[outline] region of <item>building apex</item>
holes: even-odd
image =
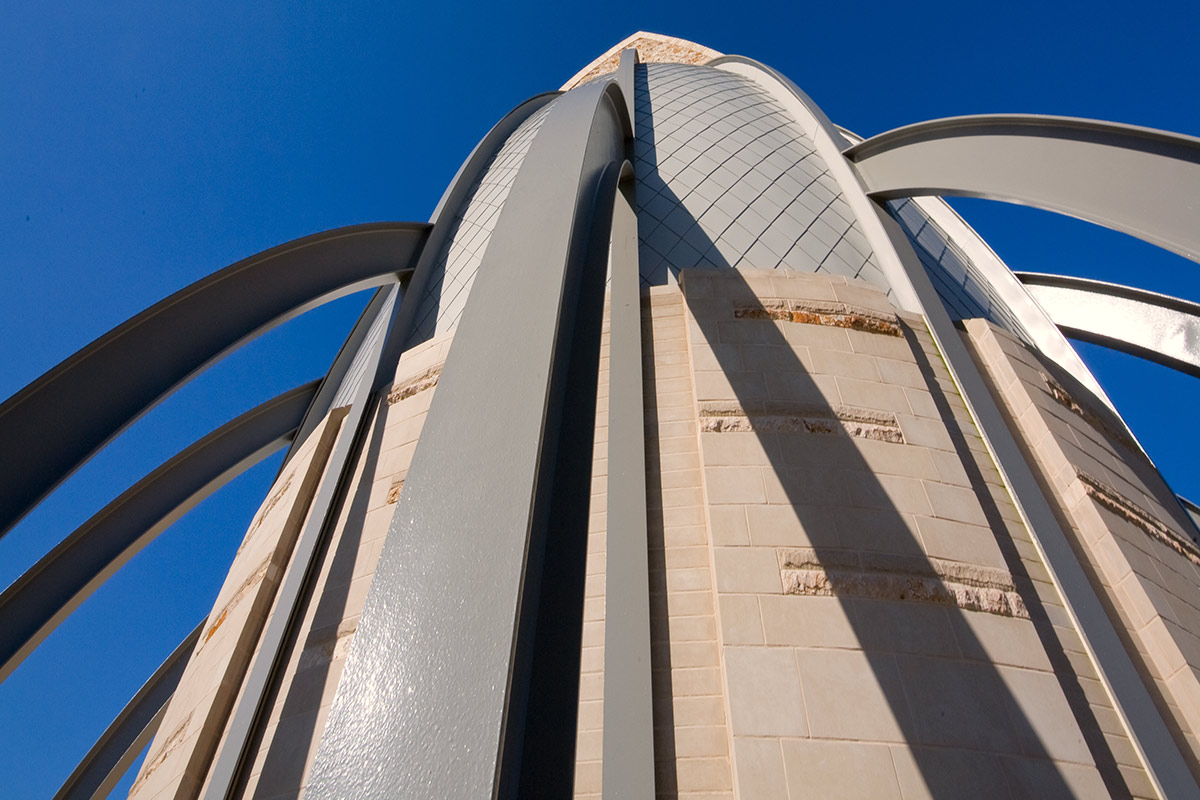
[[[725,54],[711,48],[683,39],[639,30],[622,40],[586,66],[561,87],[562,91],[570,90],[595,78],[615,71],[622,51],[631,48],[637,49],[641,62],[702,64]]]

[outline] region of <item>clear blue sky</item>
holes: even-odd
[[[6,397],[96,337],[173,291],[233,261],[304,234],[361,221],[427,219],[443,189],[474,144],[502,114],[531,94],[556,88],[596,55],[638,28],[671,34],[765,62],[795,79],[835,121],[865,136],[927,118],[985,112],[1038,112],[1109,119],[1199,135],[1200,7],[1195,3],[778,3],[454,4],[340,3],[337,8],[212,0],[189,10],[172,3],[15,3],[6,8],[0,36],[0,398]],[[279,462],[273,458],[221,491],[151,545],[53,635],[0,689],[0,793],[7,797],[48,797],[155,666],[210,608],[228,563]],[[322,373],[366,298],[354,296],[311,312],[222,362],[164,403],[109,447],[0,543],[0,583],[8,583],[75,527],[165,458],[250,406]],[[955,201],[956,207],[1015,269],[1088,275],[1200,300],[1200,266],[1113,232],[1032,210],[979,201]],[[1187,420],[1200,405],[1200,381],[1088,346],[1082,352],[1177,492],[1200,499],[1193,454],[1200,436]],[[79,386],[81,404],[96,389]]]

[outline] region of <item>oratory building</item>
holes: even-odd
[[[767,65],[670,37],[639,32],[594,61],[561,88],[519,103],[472,150],[427,223],[371,223],[309,236],[237,263],[166,299],[68,360],[0,407],[0,452],[39,454],[5,477],[0,526],[4,531],[131,421],[222,352],[314,303],[369,286],[376,292],[326,377],[249,411],[165,464],[80,528],[0,598],[2,678],[104,579],[175,518],[250,464],[285,446],[288,456],[243,540],[211,613],[149,682],[68,781],[62,796],[85,797],[110,786],[149,742],[131,798],[365,798],[1200,797],[1200,550],[1193,506],[1170,490],[1066,337],[1097,342],[1200,375],[1198,306],[1138,289],[1058,276],[1013,273],[939,195],[970,195],[1019,202],[1101,223],[1200,261],[1200,139],[1093,120],[1014,115],[959,117],[916,124],[864,139],[835,125],[799,87]],[[106,386],[86,409],[73,404],[72,385]]]

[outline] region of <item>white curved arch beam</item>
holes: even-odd
[[[423,223],[385,222],[341,228],[298,239],[243,260],[210,275],[150,307],[77,352],[0,405],[0,536],[105,444],[172,391],[209,364],[256,335],[322,303],[367,287],[393,282],[411,268],[430,229]],[[80,386],[89,388],[87,403],[78,401]]]
[[[100,586],[152,540],[199,503],[241,473],[290,442],[317,392],[317,380],[273,398],[227,423],[174,456],[95,514],[0,594],[0,682],[6,679],[41,642]]]
[[[886,132],[846,149],[845,156],[854,162],[869,194],[884,199],[921,195],[954,195],[980,197],[1029,205],[1083,219],[1129,234],[1200,262],[1200,139],[1153,129],[1085,119],[1031,115],[987,115],[949,118],[920,123]]]
[[[157,730],[167,705],[175,690],[202,631],[206,620],[201,620],[194,630],[180,643],[134,696],[101,736],[54,796],[55,800],[90,800],[107,797]]]
[[[1144,358],[1200,378],[1200,305],[1181,299],[1121,285],[1074,277],[1029,273],[1015,273],[1030,293],[1065,334],[1072,338],[1104,346]]]

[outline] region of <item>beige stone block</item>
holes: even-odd
[[[702,526],[706,523],[703,506],[698,504],[689,506],[674,506],[662,508],[662,525],[667,528]]]
[[[806,324],[786,324],[783,330],[785,340],[790,344],[800,346],[845,352],[852,352],[850,340],[846,333],[845,329]]]
[[[663,539],[665,547],[669,548],[676,547],[707,545],[708,541],[706,529],[702,526],[689,526],[687,527],[673,527],[663,531]],[[732,545],[745,544],[745,541],[730,541],[720,543]],[[724,507],[728,508],[741,508],[739,507]]]
[[[705,467],[744,466],[770,466],[773,460],[762,435],[752,432],[701,433],[701,446],[704,456]]]
[[[709,548],[701,546],[691,547],[669,547],[664,550],[664,559],[666,568],[671,569],[702,567],[708,568],[709,564]]]
[[[910,414],[900,413],[897,418],[907,444],[951,452],[955,451],[953,444],[941,420],[937,420],[914,416]]]
[[[764,548],[716,547],[714,551],[716,585],[719,592],[779,594],[782,590],[778,559],[774,548]]]
[[[658,467],[661,471],[666,472],[677,470],[699,470],[701,465],[698,453],[693,451],[688,452],[664,454],[660,454],[658,463]]]
[[[918,479],[891,475],[876,475],[875,479],[886,497],[887,505],[883,507],[893,509],[903,514],[928,515],[935,513],[931,505],[931,496],[927,496],[929,485],[941,487],[941,484],[931,484]],[[951,490],[955,487],[945,487]],[[970,494],[973,501],[974,495]]]
[[[854,352],[867,354],[878,357],[899,360],[912,360],[912,351],[908,342],[903,338],[856,331],[849,331],[849,341]]]
[[[705,471],[705,483],[709,502],[715,505],[741,503],[766,503],[766,494],[764,486],[762,469],[757,467],[707,467]]]
[[[683,727],[690,726],[704,726],[723,725],[725,721],[725,713],[723,699],[719,696],[703,696],[689,697],[674,697],[671,705],[675,725]]]
[[[873,473],[925,479],[939,479],[939,473],[930,454],[945,455],[939,451],[932,451],[922,448],[869,439],[854,439],[853,444],[867,467]]]
[[[723,694],[723,687],[720,669],[716,667],[701,667],[697,668],[680,668],[672,669],[670,681],[672,694],[679,697],[688,696],[715,696]]]
[[[734,738],[734,772],[736,777],[737,793],[739,798],[787,798],[787,782],[779,740],[775,738],[752,738],[743,736]]]
[[[751,505],[745,507],[745,518],[748,528],[750,544],[761,546],[811,546],[813,542],[829,541],[835,529],[836,510],[827,507],[813,506],[796,507],[789,504],[777,505]],[[813,537],[807,532],[808,528],[816,528]]]
[[[927,383],[919,367],[909,359],[902,359],[876,358],[875,363],[881,381],[888,384],[917,389],[927,389]]]
[[[674,735],[676,758],[716,757],[728,759],[728,745],[725,726],[708,726],[676,727]]]
[[[715,613],[711,591],[694,591],[696,592],[678,593],[668,596],[669,614],[672,618],[679,616],[695,616]]]
[[[713,667],[719,664],[718,646],[715,642],[671,642],[668,649],[669,664],[673,669],[678,669],[698,667]],[[698,722],[692,724],[703,724]]]
[[[864,650],[897,653],[909,653],[956,658],[961,655],[950,619],[957,611],[937,605],[861,598],[846,598],[841,601],[847,606],[855,634]]]
[[[672,641],[686,642],[691,641],[708,642],[716,640],[716,623],[712,616],[697,616],[693,617],[679,617],[671,619],[670,630]]]
[[[849,617],[848,610],[842,599],[833,597],[778,596],[760,596],[759,601],[766,644],[798,646],[817,648],[860,648],[859,641]]]
[[[889,385],[881,377],[876,366],[876,359],[866,355],[817,348],[810,351],[810,362],[812,371],[821,374],[826,374],[863,381],[876,385],[880,384]]]
[[[785,276],[779,276],[777,271],[772,271],[772,296],[782,298],[808,300],[820,300],[833,301],[839,299],[835,293],[834,284],[820,276],[791,272]]]
[[[904,395],[913,414],[920,417],[940,419],[942,414],[932,395],[927,390],[904,388]]]
[[[713,542],[717,545],[745,545],[750,543],[745,510],[745,506],[739,504],[726,506],[718,505],[709,506],[710,521],[712,529]]]
[[[843,506],[849,504],[856,484],[847,470],[820,469],[817,461],[811,469],[794,468],[763,471],[762,476],[767,503],[792,505],[799,508],[801,503],[828,506]]]
[[[875,741],[902,742],[905,738],[897,718],[906,718],[909,713],[894,656],[878,654],[870,656],[860,651],[801,649],[796,654],[811,731],[814,737]]]
[[[791,798],[829,797],[862,798],[901,798],[901,791],[888,746],[853,742],[831,742],[815,740],[785,739],[780,742]]]
[[[950,520],[918,515],[915,519],[925,551],[929,556],[1002,569],[1007,569],[1007,565],[990,528]]]
[[[709,589],[711,585],[710,574],[707,568],[666,569],[666,588],[668,592],[684,592]],[[733,553],[738,551],[734,548],[725,548]]]
[[[728,685],[731,730],[734,736],[808,736],[808,731],[804,702],[792,650],[784,648],[740,647],[726,647],[723,652]]]
[[[942,747],[960,747],[993,752],[1019,754],[1022,750],[1009,718],[1014,709],[993,665],[970,661],[953,660],[912,655],[895,655],[895,660],[913,721],[911,742]]]
[[[647,476],[648,482],[652,484],[657,476],[658,486],[663,489],[679,489],[697,487],[701,485],[699,470],[691,469],[664,471],[656,475],[652,474]]]
[[[740,645],[763,644],[763,632],[757,597],[753,595],[722,595],[719,600],[721,628],[721,643],[725,645]],[[672,638],[676,637],[676,624],[672,623]]]
[[[1009,793],[1007,777],[999,759],[994,754],[957,749],[892,746],[891,751],[894,766],[904,800],[932,800],[936,798],[969,798],[983,800],[1026,800]]]
[[[912,413],[905,394],[902,388],[871,381],[859,380],[837,376],[836,383],[842,402],[855,407],[888,411],[900,414],[908,414]]]
[[[1056,676],[1052,673],[1000,666],[998,672],[1017,708],[1012,712],[1015,719],[1023,719],[1028,726],[1017,725],[1023,750],[1029,755],[1079,763],[1092,763],[1092,757],[1077,723],[1065,698]]]
[[[933,482],[925,482],[924,487],[933,511],[932,516],[986,527],[988,523],[976,494],[970,489]]]
[[[1086,765],[1007,757],[1002,757],[1001,762],[1008,776],[1012,793],[1018,797],[1049,796],[1056,795],[1065,797],[1094,798],[1109,796],[1108,790],[1095,767],[1090,764]]]
[[[935,470],[935,477],[939,482],[965,487],[971,486],[971,481],[957,453],[938,450],[922,450],[933,463]],[[999,477],[993,468],[992,473]]]
[[[698,486],[694,488],[674,489],[666,489],[661,492],[660,497],[661,507],[665,509],[685,507],[700,507],[703,501],[702,491]],[[653,508],[652,495],[648,499],[648,505]]]
[[[809,348],[782,344],[744,344],[737,345],[740,361],[740,369],[755,371],[770,371],[786,368],[798,368],[803,371],[811,371],[814,363]],[[700,369],[699,362],[695,368]]]
[[[732,780],[728,758],[721,758],[679,758],[676,762],[676,782],[681,795],[696,795],[700,793],[725,792],[732,790]]]

